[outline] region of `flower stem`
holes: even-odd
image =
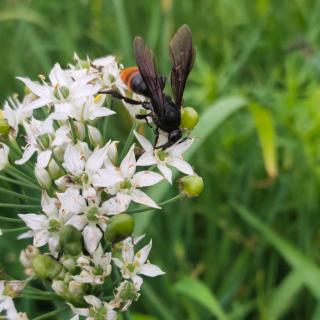
[[[0,180],[6,181],[15,184],[29,188],[29,189],[42,190],[39,186],[33,185],[31,185],[28,181],[28,183],[16,180],[17,179],[13,179],[0,175]]]
[[[69,307],[63,307],[61,308],[60,308],[56,310],[54,310],[45,314],[34,318],[33,320],[38,320],[49,319],[47,318],[53,319],[52,317],[60,313],[68,308]]]
[[[41,205],[39,204],[23,204],[7,203],[0,203],[0,208],[9,208],[26,209],[37,209],[41,208]]]
[[[120,160],[121,162],[128,151],[133,141],[134,137],[134,130],[136,129],[137,125],[135,121],[134,121],[132,125],[131,129],[125,144],[122,150],[120,157]]]
[[[30,229],[27,227],[18,227],[20,228],[5,229],[1,229],[1,231],[3,234],[12,233],[23,231],[26,231]]]
[[[19,219],[12,218],[0,216],[0,221],[8,222],[17,223],[23,223],[23,221]]]
[[[14,196],[15,197],[25,200],[35,201],[39,203],[39,199],[34,197],[33,197],[23,194],[4,188],[0,187],[0,193],[2,193]]]
[[[166,200],[160,203],[159,202],[159,206],[163,206],[168,204],[173,203],[177,201],[182,197],[180,193],[172,198]],[[131,210],[127,210],[127,213],[133,213],[146,212],[153,211],[156,209],[154,208],[150,208],[142,207],[144,208],[140,208]]]

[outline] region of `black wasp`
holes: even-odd
[[[143,119],[147,121],[147,117],[151,117],[156,126],[156,137],[155,144],[156,148],[166,149],[181,139],[182,133],[180,128],[182,99],[187,78],[193,66],[196,55],[196,51],[192,43],[192,34],[188,25],[182,25],[170,41],[169,48],[170,61],[172,65],[171,74],[171,84],[173,99],[164,93],[166,79],[158,74],[155,65],[153,52],[145,43],[142,37],[135,37],[134,42],[134,52],[138,67],[132,67],[126,68],[122,71],[120,76],[123,82],[133,91],[138,94],[141,94],[150,99],[150,102],[141,102],[128,98],[113,90],[103,91],[101,93],[109,94],[116,98],[121,99],[131,104],[140,105],[150,112],[144,115],[137,115],[136,118]],[[160,129],[168,134],[168,141],[160,146],[156,146]]]

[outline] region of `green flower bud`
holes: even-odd
[[[37,137],[37,141],[38,143],[44,150],[49,148],[51,142],[51,138],[49,134],[47,133],[45,134],[43,134]]]
[[[43,189],[48,190],[52,185],[52,180],[47,170],[38,166],[36,166],[35,169],[35,175],[39,184]]]
[[[184,177],[180,179],[179,184],[180,190],[182,194],[187,196],[190,197],[194,197],[199,196],[202,192],[204,187],[204,183],[202,178],[197,175],[194,175],[190,176],[184,176]]]
[[[10,129],[10,127],[7,121],[4,117],[4,114],[2,110],[0,110],[0,135],[7,135],[9,133]]]
[[[82,252],[82,245],[81,232],[73,226],[71,225],[65,225],[62,229],[61,233],[60,234],[60,245],[63,252],[71,256],[77,256],[81,254]]]
[[[51,159],[48,165],[48,169],[47,167],[50,177],[53,179],[51,180],[56,180],[62,176],[64,175],[64,173],[60,166],[58,165],[54,159]]]
[[[181,128],[186,128],[184,129],[192,130],[197,124],[199,120],[199,116],[197,111],[193,108],[189,107],[186,107],[182,109],[181,118],[181,125],[180,123]]]
[[[76,270],[77,266],[76,263],[76,259],[72,256],[67,255],[63,255],[63,256],[60,260],[60,261],[65,268],[71,273],[73,274]]]
[[[120,214],[110,219],[109,223],[105,232],[105,239],[110,242],[118,242],[130,236],[133,232],[135,224],[132,216],[127,214]]]
[[[33,259],[32,264],[34,270],[36,275],[41,278],[44,278],[53,279],[59,275],[63,268],[63,266],[56,260],[52,257],[48,255],[38,255]]]
[[[113,141],[108,148],[108,149],[107,153],[108,157],[115,166],[118,160],[118,153],[117,149],[119,141]]]
[[[100,131],[96,128],[92,126],[88,126],[89,134],[90,138],[90,142],[92,143],[94,147],[99,146],[101,146],[103,143],[102,135],[101,135]]]

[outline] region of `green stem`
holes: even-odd
[[[17,232],[30,230],[29,229],[28,227],[18,227],[20,228],[5,229],[1,229],[1,232],[4,234]]]
[[[168,204],[173,203],[177,201],[182,197],[180,193],[172,198],[166,200],[160,203],[159,202],[159,206],[163,206]],[[157,210],[153,208],[148,208],[147,210],[144,206],[144,208],[140,208],[131,210],[127,210],[127,213],[132,213],[147,212]]]
[[[133,141],[134,137],[134,130],[136,129],[137,125],[135,121],[133,123],[129,134],[123,149],[122,150],[120,157],[120,161],[122,161],[129,149]]]
[[[31,209],[37,209],[41,208],[41,206],[39,203],[38,205],[34,204],[23,204],[7,203],[0,203],[0,208],[8,208]]]
[[[21,199],[33,201],[39,202],[39,198],[32,197],[27,195],[23,194],[7,189],[0,187],[0,193],[5,193]]]
[[[88,124],[87,121],[84,125],[85,127],[85,140],[88,145],[91,149],[92,146],[92,143],[91,142],[89,130]]]
[[[19,219],[12,218],[0,216],[0,221],[8,222],[17,223],[23,223],[23,221]]]
[[[69,118],[69,122],[71,130],[72,136],[72,140],[75,145],[77,142],[77,135],[76,128],[74,122],[75,121],[71,118]]]
[[[13,171],[17,174],[21,175],[24,179],[33,182],[31,183],[35,183],[36,182],[34,178],[34,173],[31,174],[33,175],[29,175],[23,172],[11,164],[9,164],[8,169],[12,170]]]
[[[38,185],[34,182],[30,180],[23,177],[20,172],[16,173],[16,172],[9,168],[7,168],[6,170],[6,174],[7,173],[12,176],[12,177],[17,179],[24,183],[33,185],[38,187]]]
[[[56,310],[54,310],[43,315],[37,317],[32,320],[38,320],[49,319],[47,318],[53,319],[53,316],[55,316],[63,311],[67,309],[67,307],[62,307],[64,308],[60,308]]]
[[[32,300],[37,300],[50,301],[55,298],[58,298],[58,296],[45,296],[29,294],[22,294],[17,298],[24,298]]]
[[[21,181],[17,181],[17,180],[0,175],[0,180],[6,181],[15,184],[25,187],[30,188],[28,189],[42,190],[39,186],[33,185],[29,184],[31,183],[26,183]]]

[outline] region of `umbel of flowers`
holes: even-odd
[[[36,299],[44,296],[56,299],[59,306],[47,315],[54,316],[66,308],[71,308],[73,319],[117,319],[118,313],[123,313],[125,318],[131,303],[139,298],[144,277],[154,277],[164,274],[162,269],[147,260],[153,243],[147,236],[133,236],[135,224],[131,206],[137,206],[139,211],[161,208],[161,203],[157,203],[147,193],[147,187],[161,183],[173,184],[173,167],[185,175],[179,182],[181,192],[173,200],[183,197],[199,195],[203,188],[202,179],[196,175],[192,166],[183,159],[183,155],[193,143],[191,132],[199,117],[193,109],[185,108],[182,113],[182,125],[185,129],[185,137],[166,150],[156,149],[151,141],[144,134],[144,122],[135,120],[134,115],[144,111],[140,106],[124,105],[132,116],[133,127],[126,141],[112,141],[108,134],[108,121],[117,121],[117,112],[110,107],[115,101],[99,92],[108,89],[118,90],[122,95],[133,96],[120,79],[121,67],[113,56],[92,60],[80,60],[76,55],[74,64],[65,69],[56,63],[47,77],[40,75],[37,82],[24,77],[17,78],[25,85],[25,96],[20,100],[15,96],[11,97],[4,103],[0,121],[1,144],[0,149],[0,178],[14,185],[13,190],[4,190],[20,201],[12,206],[21,210],[17,217],[0,217],[0,221],[21,225],[17,228],[2,228],[1,234],[17,232],[19,239],[30,239],[30,244],[21,252],[20,260],[25,269],[26,280],[0,280],[0,314],[10,320],[27,319],[27,315],[16,310],[13,299],[19,297]],[[162,144],[167,135],[161,132],[158,144]],[[146,99],[134,94],[134,99]],[[41,286],[41,281],[49,285],[50,291],[47,286]]]

